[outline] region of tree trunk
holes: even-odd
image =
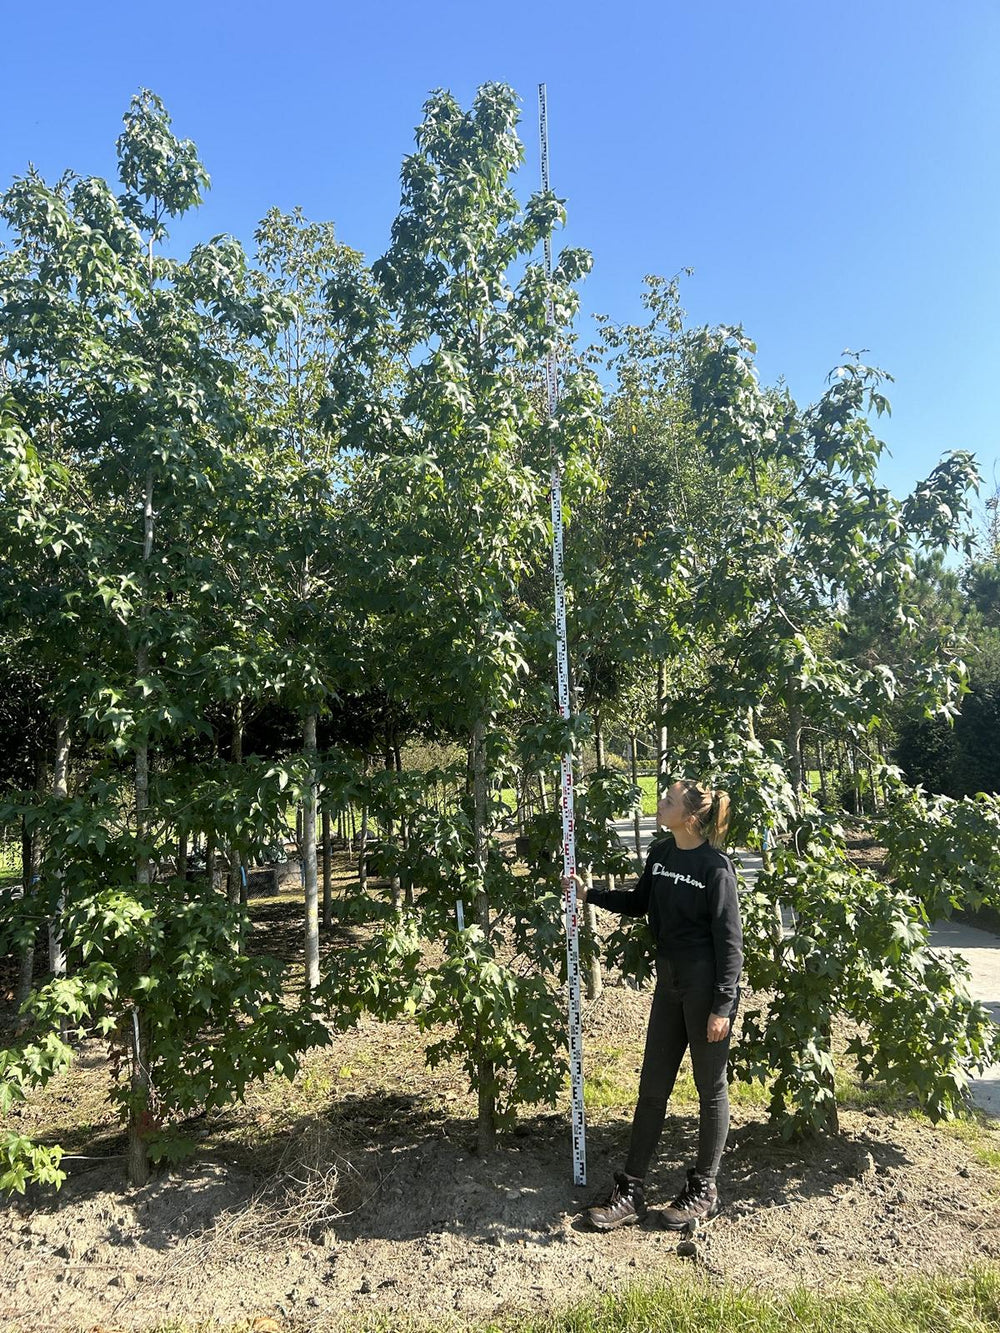
[[[143,1015],[136,1004],[132,1010],[133,1027],[128,1134],[127,1173],[130,1184],[140,1186],[149,1181],[150,1169],[146,1140],[147,1122],[152,1088],[149,1064],[149,1044]],[[135,819],[138,850],[136,869],[137,898],[146,903],[151,877],[150,861],[145,846],[148,817],[149,753],[148,740],[143,732],[135,749]],[[153,468],[149,465],[145,478],[143,562],[147,566],[152,556],[153,538]],[[136,653],[136,674],[138,680],[143,680],[149,672],[149,645],[142,639]]]
[[[801,797],[803,786],[802,737],[802,719],[801,710],[796,706],[790,705],[788,711],[788,722],[787,745],[789,773],[790,780],[797,797]]]
[[[228,881],[228,901],[235,906],[242,900],[241,852],[238,843],[237,830],[233,829],[231,836]],[[234,707],[231,743],[231,762],[237,766],[242,765],[243,720],[243,706],[242,699],[238,698]],[[240,947],[242,952],[243,943],[241,938]]]
[[[780,963],[784,951],[783,940],[783,920],[780,900],[773,903],[772,946],[776,962]],[[769,830],[763,827],[760,831],[762,870],[768,874],[772,868],[772,859],[769,847]],[[747,709],[747,725],[748,737],[751,741],[755,740],[755,724],[753,707]]]
[[[540,770],[537,775],[539,784],[541,813],[547,814],[549,809],[545,781],[544,771]]]
[[[829,791],[826,766],[826,760],[822,736],[817,737],[817,760],[819,772],[821,802],[825,810],[830,809],[829,798]]]
[[[35,888],[39,867],[40,840],[37,834],[32,834],[28,829],[26,821],[22,815],[21,828],[22,858],[22,904],[27,918],[34,921],[37,908],[37,894]],[[15,1001],[15,1010],[19,1012],[30,994],[33,982],[34,958],[37,929],[33,929],[29,941],[22,946],[19,962],[19,968]],[[26,1021],[19,1017],[17,1025],[18,1035],[26,1028]]]
[[[176,869],[177,877],[186,882],[188,859],[188,831],[182,827],[177,830]]]
[[[851,775],[854,793],[855,807],[855,814],[860,817],[864,815],[864,808],[861,789],[861,783],[856,751],[852,742],[848,742],[847,748],[849,768]]]
[[[408,907],[412,907],[414,903],[412,875],[407,867],[406,873],[396,882],[400,885],[401,899]],[[399,822],[399,836],[401,848],[405,853],[409,853],[410,841],[410,822],[405,816],[401,816]],[[395,770],[398,775],[402,775],[401,749],[397,743],[393,750]]]
[[[603,775],[606,768],[606,756],[601,715],[599,710],[595,710],[594,721],[595,754],[597,773]],[[605,875],[605,888],[614,890],[614,876],[608,871]],[[585,923],[590,926],[590,917],[585,909],[584,915]],[[588,980],[588,998],[595,998],[590,995],[590,984]],[[600,979],[598,975],[597,989],[600,994]],[[596,964],[599,973],[600,964],[597,960]]]
[[[485,758],[485,722],[481,719],[474,725],[470,748],[473,794],[473,847],[477,890],[474,901],[474,918],[488,940],[491,928],[489,902],[485,889],[485,873],[487,861],[487,776]],[[480,1155],[488,1155],[496,1147],[496,1071],[492,1061],[479,1057],[477,1063],[478,1105],[477,1132],[477,1148]],[[483,1048],[487,1034],[487,1020],[481,1017],[478,1035],[479,1049]]]
[[[830,1096],[826,1103],[826,1112],[823,1130],[829,1135],[838,1135],[840,1130],[839,1117],[835,1089],[835,1070],[820,1075],[820,1080],[829,1092]],[[833,1045],[831,1027],[829,1021],[821,1028],[820,1039],[820,1048],[832,1056]]]
[[[363,892],[367,891],[368,862],[369,808],[367,802],[362,806],[361,815],[360,842],[358,854],[359,889]],[[367,759],[363,767],[363,774],[367,775]]]
[[[866,754],[865,758],[866,770],[868,775],[870,787],[871,813],[874,817],[877,813],[876,782],[874,768],[870,754]]]
[[[663,720],[663,713],[666,707],[667,675],[666,662],[661,662],[657,669],[657,691],[655,744],[656,748],[656,801],[665,789],[668,770],[667,750],[668,746],[668,730]]]
[[[48,932],[49,954],[49,970],[55,978],[66,976],[66,956],[63,941],[63,923],[66,903],[61,870],[54,871],[60,884],[53,915],[49,919]],[[55,756],[52,783],[52,795],[57,800],[66,800],[68,796],[68,758],[70,743],[69,718],[61,715],[56,721],[56,733]]]
[[[632,734],[629,738],[631,773],[633,786],[639,789],[637,742],[636,734]],[[636,855],[641,862],[642,857],[641,834],[641,795],[640,804],[634,816],[633,824]]]
[[[317,714],[311,711],[305,717],[303,733],[303,749],[308,768],[308,785],[302,808],[302,853],[304,869],[305,903],[305,948],[306,984],[309,991],[315,991],[319,984],[319,915],[316,836],[317,792]]]
[[[151,1084],[149,1065],[149,1045],[144,1020],[137,1007],[133,1006],[130,1012],[132,1028],[130,1036],[131,1067],[130,1088],[132,1099],[129,1111],[127,1154],[127,1179],[131,1185],[140,1186],[148,1182],[151,1172],[146,1139],[149,1126],[149,1107]]]
[[[390,888],[392,904],[395,911],[400,911],[402,906],[402,898],[401,883],[398,874],[391,874],[390,879]],[[391,744],[387,742],[384,754],[384,767],[386,772],[395,772],[395,758]],[[386,842],[391,847],[393,843],[395,821],[391,813],[386,816]],[[400,820],[400,828],[402,825],[402,820]]]
[[[600,960],[597,950],[597,929],[596,908],[588,902],[583,905],[583,924],[588,946],[585,982],[585,992],[588,1002],[598,999],[602,992],[603,984]],[[588,892],[593,886],[592,870],[588,866],[583,875]]]
[[[322,817],[323,893],[323,925],[327,928],[332,927],[332,863],[331,824],[329,811],[324,810]]]

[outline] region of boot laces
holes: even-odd
[[[675,1207],[683,1209],[708,1197],[709,1190],[709,1183],[700,1177],[690,1176],[687,1182],[675,1201]]]
[[[607,1207],[612,1208],[624,1201],[634,1204],[633,1193],[636,1187],[636,1183],[623,1176],[616,1175]]]

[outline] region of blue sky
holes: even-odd
[[[398,202],[398,171],[429,90],[447,86],[466,104],[483,81],[502,80],[515,86],[524,102],[525,195],[538,186],[536,85],[548,84],[553,188],[569,203],[565,241],[592,249],[596,265],[582,292],[585,310],[636,320],[643,274],[695,268],[682,291],[690,322],[741,322],[758,343],[762,378],[784,377],[800,402],[814,399],[845,348],[870,348],[868,359],[893,373],[893,418],[878,428],[894,455],[883,465],[883,483],[902,494],[950,448],[971,448],[990,481],[998,472],[1000,331],[1000,5],[994,0],[840,0],[781,0],[632,3],[370,3],[174,1],[170,6],[45,0],[5,8],[0,63],[0,186],[33,161],[50,178],[65,168],[111,176],[121,117],[138,86],[149,86],[164,99],[179,134],[195,139],[214,182],[204,208],[174,233],[178,246],[226,230],[249,242],[257,219],[272,205],[334,220],[340,238],[374,257],[383,250]]]

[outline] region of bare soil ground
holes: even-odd
[[[202,1148],[194,1159],[137,1190],[125,1187],[120,1133],[104,1106],[107,1059],[96,1041],[83,1047],[77,1067],[23,1107],[12,1127],[71,1145],[70,1177],[59,1193],[38,1190],[0,1205],[0,1308],[4,1328],[29,1333],[135,1330],[195,1325],[319,1331],[363,1328],[382,1319],[391,1328],[412,1318],[452,1328],[490,1317],[515,1325],[523,1312],[557,1307],[589,1292],[615,1290],[642,1276],[667,1277],[693,1262],[709,1277],[744,1285],[833,1289],[917,1272],[959,1274],[976,1261],[1000,1262],[1000,1127],[980,1121],[935,1128],[883,1089],[877,1106],[862,1092],[845,1097],[840,1137],[812,1144],[784,1145],[766,1123],[766,1109],[752,1091],[734,1089],[733,1126],[720,1180],[727,1207],[701,1238],[695,1260],[677,1254],[678,1237],[659,1228],[657,1210],[681,1184],[697,1138],[697,1108],[689,1078],[679,1082],[648,1189],[651,1213],[643,1226],[604,1236],[585,1229],[579,1213],[601,1193],[624,1158],[650,996],[613,983],[584,1013],[588,1085],[588,1187],[573,1187],[566,1109],[525,1119],[492,1158],[481,1160],[472,1150],[475,1109],[459,1070],[424,1068],[421,1037],[412,1024],[366,1022],[313,1055],[293,1084],[274,1079],[255,1089],[245,1105],[196,1123]],[[296,945],[301,905],[290,895],[259,900],[254,911],[273,948]]]

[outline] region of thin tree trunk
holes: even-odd
[[[369,807],[366,798],[361,807],[358,855],[358,870],[359,888],[361,892],[365,892],[367,888],[368,866],[367,862],[368,852],[367,848],[369,832]],[[362,779],[367,779],[369,768],[369,762],[367,754],[362,763]]]
[[[485,888],[485,872],[487,861],[487,776],[485,758],[485,722],[480,718],[474,726],[470,747],[473,805],[473,847],[477,889],[474,901],[474,916],[485,937],[489,939],[491,927],[489,903]],[[496,1071],[492,1061],[479,1056],[477,1062],[478,1103],[477,1146],[480,1155],[488,1155],[496,1147]],[[478,1036],[480,1051],[487,1038],[486,1019],[481,1017]]]
[[[305,717],[303,733],[303,748],[308,768],[308,786],[302,808],[302,851],[304,870],[305,902],[305,946],[306,986],[311,991],[315,991],[319,984],[319,915],[316,836],[317,792],[316,768],[317,762],[317,714],[311,711]]]
[[[790,705],[788,711],[788,722],[787,745],[789,772],[790,781],[797,797],[801,797],[803,785],[802,736],[802,721],[801,710],[796,706]]]
[[[842,743],[835,738],[832,743],[833,749],[833,757],[835,776],[835,784],[836,804],[838,812],[842,813],[846,810],[845,789],[844,757]]]
[[[395,911],[400,911],[402,906],[402,895],[400,877],[393,873],[390,877],[390,888],[392,905]],[[391,743],[387,741],[384,753],[384,764],[385,772],[395,772],[395,758]],[[391,813],[386,816],[386,841],[391,847],[394,835],[395,821]],[[400,828],[402,825],[402,820],[400,820]]]
[[[861,788],[860,774],[857,759],[856,750],[852,742],[848,742],[848,759],[853,785],[855,800],[855,812],[858,817],[863,816],[864,810]]]
[[[323,925],[327,928],[332,927],[332,862],[331,823],[329,811],[324,810],[322,816],[323,896]]]
[[[64,978],[67,974],[67,958],[64,941],[64,923],[66,911],[66,895],[62,867],[52,867],[52,872],[59,885],[53,914],[49,918],[48,944],[49,948],[49,969],[54,979]],[[68,771],[70,740],[68,716],[60,716],[56,721],[56,740],[52,787],[52,793],[55,800],[64,801],[68,799]],[[64,1041],[68,1039],[69,1019],[62,1016],[59,1021],[60,1035]]]
[[[639,789],[637,742],[636,734],[632,734],[629,738],[631,773],[633,786]],[[641,836],[641,796],[640,804],[634,815],[633,825],[636,856],[641,860],[642,855]]]
[[[235,906],[241,901],[242,895],[241,855],[238,843],[238,834],[234,828],[231,836],[228,881],[228,901]],[[242,698],[238,698],[235,705],[232,724],[231,747],[231,762],[237,766],[242,766],[243,716]],[[242,952],[242,939],[240,945]]]
[[[149,1064],[149,1045],[144,1016],[135,1004],[132,1009],[132,1048],[127,1156],[127,1177],[132,1185],[141,1186],[149,1180],[150,1166],[145,1136],[152,1088]],[[150,862],[145,845],[148,816],[149,756],[148,740],[143,734],[135,750],[135,813],[136,835],[139,848],[136,870],[137,896],[142,903],[147,900],[151,874]],[[152,557],[154,516],[153,505],[153,468],[149,465],[145,479],[143,563],[147,566]],[[149,672],[149,652],[147,643],[142,639],[137,650],[136,661],[136,677],[142,681]]]
[[[826,758],[822,736],[818,736],[817,741],[817,759],[819,772],[821,801],[824,809],[829,809],[829,790],[827,777]]]
[[[188,831],[182,827],[177,832],[176,872],[179,879],[186,882],[188,859]]]
[[[412,907],[414,902],[412,877],[408,868],[404,874],[398,882],[400,886],[401,899],[408,907]],[[399,822],[399,835],[401,847],[405,853],[409,853],[410,841],[410,823],[406,817],[401,816]],[[402,775],[401,748],[397,743],[393,748],[395,770],[398,775]]]
[[[602,992],[603,984],[600,960],[596,947],[597,937],[597,929],[596,908],[588,902],[583,905],[583,918],[584,930],[588,944],[588,953],[585,980],[585,992],[588,1002],[598,999]],[[588,893],[593,886],[592,869],[588,866],[583,874]]]
[[[825,1104],[825,1113],[824,1128],[825,1132],[831,1135],[838,1135],[840,1131],[839,1114],[836,1100],[835,1083],[835,1071],[831,1070],[820,1075],[820,1081],[828,1091],[830,1095]],[[820,1045],[822,1049],[832,1056],[833,1049],[831,1028],[829,1021],[822,1027]]]
[[[49,917],[48,933],[49,955],[49,970],[55,978],[66,976],[67,963],[63,940],[63,923],[66,903],[61,870],[55,870],[60,884],[53,915]],[[68,716],[60,716],[56,722],[56,734],[55,755],[52,784],[52,795],[57,800],[66,800],[68,796],[68,757],[70,744],[69,721]]]
[[[34,921],[37,908],[37,894],[35,886],[39,868],[40,839],[37,834],[32,834],[28,829],[26,821],[22,815],[22,902],[27,919]],[[37,929],[32,929],[29,940],[22,947],[19,962],[19,969],[14,1008],[19,1012],[30,994],[33,983],[34,960]],[[26,1019],[18,1018],[17,1033],[21,1033],[26,1028]],[[37,770],[40,782],[43,776],[43,769],[40,763]]]
[[[367,803],[362,806],[361,815],[360,840],[358,858],[359,889],[363,892],[367,891],[368,866],[369,809]],[[367,772],[367,762],[363,771]]]
[[[606,768],[606,755],[601,714],[599,710],[595,710],[594,719],[595,756],[598,775],[603,775]],[[614,875],[606,871],[605,878],[605,887],[614,890]],[[586,924],[590,925],[590,918],[585,910],[584,916]],[[598,976],[598,994],[600,991],[600,980]],[[589,982],[588,985],[588,998],[594,998],[589,995]],[[598,973],[600,965],[597,961]]]
[[[656,735],[657,757],[656,769],[657,775],[657,800],[665,787],[667,768],[668,731],[662,717],[666,706],[667,676],[666,663],[662,662],[658,665],[657,676],[657,728]]]
[[[776,962],[780,963],[783,953],[783,921],[780,901],[774,900],[773,907],[772,946]],[[760,830],[762,868],[765,873],[769,873],[772,868],[772,858],[769,846],[769,831],[765,828]],[[751,741],[755,740],[755,724],[753,707],[747,709],[747,725],[748,737]]]
[[[865,756],[866,769],[868,776],[870,785],[871,813],[874,817],[877,813],[876,784],[874,769],[870,754]]]
[[[129,1041],[131,1056],[130,1089],[133,1101],[129,1111],[127,1154],[127,1177],[130,1184],[140,1186],[147,1182],[151,1173],[148,1151],[145,1137],[148,1127],[151,1080],[149,1065],[149,1046],[144,1017],[136,1005],[130,1010],[131,1030]]]
[[[549,809],[545,780],[544,771],[540,770],[537,775],[539,784],[541,813],[547,814]]]

